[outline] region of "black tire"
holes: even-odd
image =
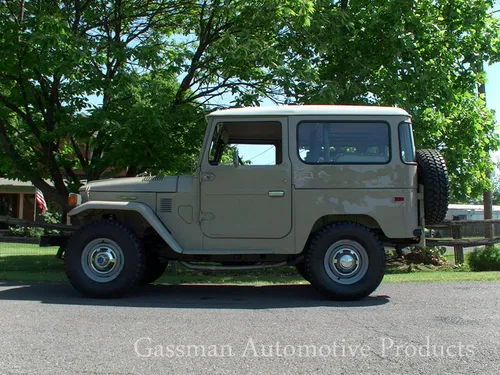
[[[304,261],[303,263],[299,263],[295,265],[297,271],[299,275],[307,281],[309,281],[309,276],[308,276],[306,267]]]
[[[416,153],[416,159],[418,166],[418,174],[419,184],[424,185],[424,200],[425,224],[430,225],[440,224],[445,218],[447,213],[449,200],[449,182],[445,160],[439,152],[435,150],[427,149],[425,150],[418,150]]]
[[[358,300],[371,294],[379,285],[383,278],[385,270],[385,251],[377,236],[369,229],[361,225],[353,223],[339,223],[327,226],[313,237],[306,251],[306,258],[305,263],[308,276],[313,287],[327,298],[335,300]]]
[[[66,274],[70,282],[76,290],[88,297],[97,298],[114,298],[122,296],[129,292],[138,285],[144,274],[146,258],[144,249],[140,240],[130,229],[117,222],[110,220],[106,221],[96,221],[84,226],[70,238],[64,260]]]
[[[146,254],[146,266],[145,271],[139,285],[146,285],[152,283],[160,278],[164,273],[168,265],[168,262],[160,262],[160,261],[157,255],[151,252],[147,251]]]

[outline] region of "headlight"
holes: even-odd
[[[86,186],[82,186],[79,190],[79,193],[81,197],[81,203],[84,203],[90,200],[90,195],[89,193],[90,187]]]

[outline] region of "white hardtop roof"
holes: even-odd
[[[410,116],[405,110],[399,108],[374,106],[340,105],[285,105],[281,106],[248,107],[220,110],[212,112],[207,116],[222,116],[226,117],[233,116],[277,116],[300,115],[305,115],[309,116],[314,115],[318,116],[325,115],[389,115]]]

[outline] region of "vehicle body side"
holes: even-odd
[[[193,176],[188,176],[123,179],[90,184],[90,200],[69,214],[79,216],[84,223],[112,215],[125,224],[131,226],[140,237],[155,231],[176,253],[191,254],[273,254],[294,255],[302,252],[310,235],[329,223],[344,221],[359,223],[378,232],[383,241],[389,244],[416,242],[415,230],[419,228],[417,182],[417,165],[401,161],[398,125],[410,119],[404,112],[392,115],[347,114],[335,115],[270,115],[220,116],[216,113],[208,117],[208,124],[199,162]],[[390,130],[390,159],[384,164],[307,164],[299,156],[297,128],[304,121],[321,123],[326,121],[367,123],[375,121],[387,123]],[[240,123],[281,123],[280,163],[275,165],[214,165],[209,162],[209,154],[214,131],[219,123]],[[137,206],[135,210],[117,209],[111,204],[116,201]],[[153,214],[146,217],[139,205],[149,207]],[[178,247],[169,244],[167,233],[174,239]],[[95,200],[102,204],[97,209],[89,206]]]

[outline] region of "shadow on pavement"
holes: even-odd
[[[101,306],[163,308],[220,309],[266,309],[289,308],[324,307],[337,308],[362,308],[383,305],[389,302],[389,296],[375,294],[360,301],[327,301],[309,285],[270,285],[264,286],[232,285],[209,285],[205,284],[187,285],[151,285],[137,289],[134,293],[119,299],[91,299],[82,297],[68,284],[4,282],[0,282],[0,300],[35,301],[51,304]]]

